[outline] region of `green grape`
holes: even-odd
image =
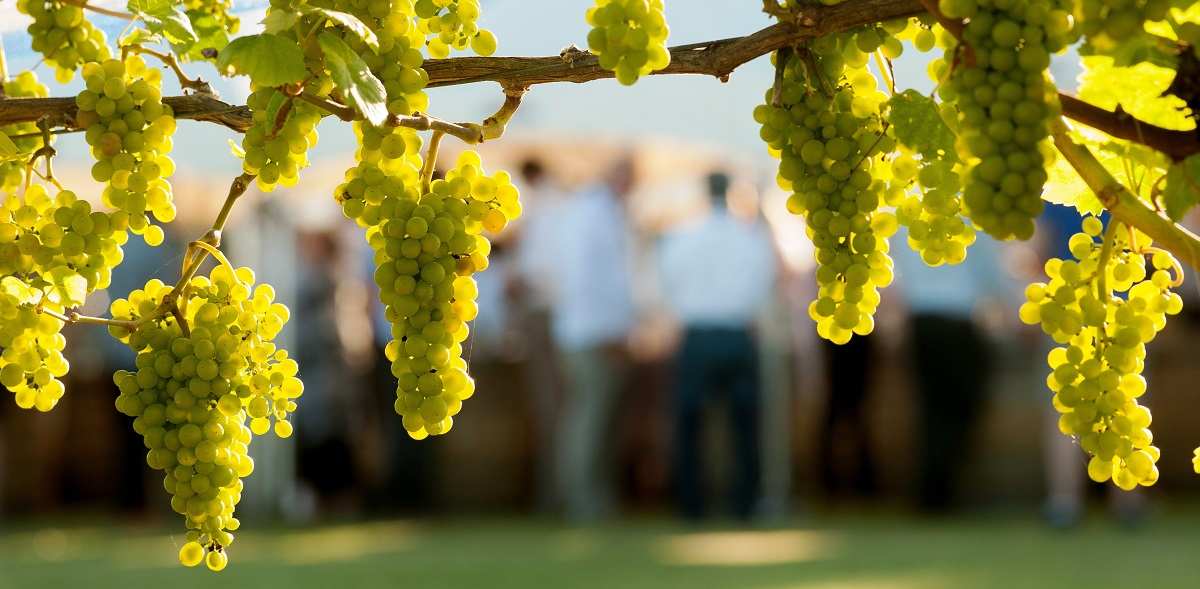
[[[965,44],[970,47],[972,59],[962,60],[939,90],[944,100],[958,108],[959,151],[968,156],[963,191],[964,210],[974,223],[997,239],[1028,239],[1034,232],[1034,220],[1042,209],[1041,193],[1048,177],[1045,169],[1052,156],[1048,140],[1050,122],[1060,111],[1055,89],[1047,74],[1051,53],[1062,51],[1072,40],[1070,27],[1058,27],[1055,23],[1069,20],[1069,14],[1054,2],[1023,0],[942,0],[941,7],[946,14],[968,19],[963,34]],[[930,68],[938,73],[959,49],[948,47],[945,60]]]
[[[115,403],[117,410],[133,419],[133,429],[143,437],[149,466],[164,473],[163,487],[171,496],[171,507],[183,517],[189,534],[178,558],[186,566],[197,566],[202,559],[213,572],[226,567],[227,551],[240,524],[233,514],[243,489],[242,479],[252,474],[255,465],[247,450],[254,435],[265,433],[274,419],[276,435],[287,438],[292,432],[287,420],[303,391],[296,362],[272,343],[290,316],[286,307],[274,301],[274,290],[267,284],[254,285],[254,273],[247,268],[217,267],[207,276],[192,277],[182,298],[175,301],[189,329],[185,330],[174,314],[160,312],[174,289],[156,279],[111,304],[113,318],[136,322],[137,328],[110,327],[110,332],[136,352],[135,371],[118,371],[113,378],[120,391]]]
[[[32,48],[43,55],[55,69],[57,80],[62,83],[72,81],[75,71],[84,63],[109,59],[110,54],[104,33],[85,18],[84,9],[80,6],[58,0],[18,0],[17,9],[34,20],[26,29],[32,39]]]
[[[618,81],[625,85],[631,85],[643,76],[666,68],[670,62],[670,54],[666,46],[669,30],[663,12],[663,0],[596,0],[596,4],[587,10],[586,19],[592,28],[587,37],[589,49],[598,56],[601,67],[615,73]]]
[[[1158,449],[1152,445],[1151,411],[1137,402],[1148,387],[1143,372],[1147,344],[1166,326],[1166,317],[1182,311],[1182,299],[1171,290],[1182,270],[1169,254],[1149,248],[1149,239],[1135,231],[1131,236],[1118,223],[1101,237],[1102,225],[1095,217],[1083,221],[1083,230],[1068,241],[1073,260],[1052,259],[1045,264],[1048,282],[1031,284],[1026,290],[1026,301],[1020,309],[1020,318],[1028,324],[1037,324],[1060,345],[1047,355],[1051,371],[1046,382],[1053,394],[1052,403],[1060,413],[1059,428],[1066,435],[1077,438],[1082,449],[1090,455],[1088,475],[1099,483],[1110,479],[1123,490],[1152,485],[1158,479]],[[1151,269],[1148,273],[1145,256],[1151,252]]]
[[[97,162],[92,167],[93,180],[106,183],[102,201],[126,215],[129,228],[133,233],[143,235],[148,244],[155,245],[162,242],[162,229],[150,224],[148,213],[161,222],[171,222],[177,215],[169,179],[176,166],[169,156],[176,124],[171,108],[161,101],[161,71],[148,67],[136,53],[123,60],[86,63],[82,69],[86,87],[76,97],[77,111],[76,124],[85,129],[85,137]]]
[[[897,230],[896,216],[879,210],[885,185],[877,174],[876,153],[890,151],[890,140],[877,113],[884,99],[868,70],[847,66],[847,62],[865,65],[864,48],[871,48],[878,35],[869,39],[852,33],[823,39],[811,47],[811,73],[802,58],[794,56],[783,63],[780,84],[767,93],[767,103],[756,108],[753,116],[763,126],[760,135],[780,158],[779,181],[783,189],[793,191],[787,202],[789,211],[805,217],[807,232],[814,245],[819,293],[808,309],[821,337],[839,344],[874,330],[873,316],[880,300],[878,289],[891,283],[893,274],[887,239]]]

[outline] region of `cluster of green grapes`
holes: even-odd
[[[175,164],[169,156],[176,124],[171,108],[163,104],[161,97],[161,71],[148,67],[139,55],[132,55],[123,60],[85,63],[82,69],[86,87],[75,97],[78,110],[75,123],[85,130],[85,138],[96,161],[91,170],[93,179],[107,184],[102,196],[103,202],[124,216],[122,223],[152,246],[162,243],[164,236],[162,228],[150,223],[147,211],[162,223],[173,221],[176,214],[169,177],[174,173]]]
[[[373,29],[379,42],[379,52],[369,50],[358,36],[347,31],[341,37],[362,56],[367,65],[383,84],[387,93],[387,105],[390,114],[404,116],[428,109],[428,98],[424,91],[429,76],[422,67],[424,59],[421,50],[425,42],[425,36],[414,20],[414,10],[410,2],[406,4],[400,0],[395,0],[391,3],[376,1],[365,7],[354,7],[351,11]],[[382,12],[385,16],[375,16],[375,12]]]
[[[25,71],[12,78],[3,81],[3,95],[10,98],[44,97],[48,95],[48,88],[39,82],[36,75],[31,71]],[[32,135],[38,132],[37,123],[27,122],[0,126],[0,133],[10,137],[20,137],[12,140],[20,154],[31,154],[42,146],[42,137]],[[12,194],[25,185],[26,173],[25,165],[27,161],[20,158],[11,158],[0,162],[0,195]]]
[[[60,333],[64,322],[39,311],[46,310],[61,314],[67,309],[82,305],[86,294],[109,286],[112,270],[124,257],[120,246],[127,240],[125,215],[93,211],[88,202],[65,190],[51,196],[43,184],[33,183],[22,193],[7,196],[0,208],[0,276],[4,277],[3,292],[0,296],[0,321],[5,325],[0,340],[0,383],[14,394],[19,407],[47,411],[54,407],[63,394],[63,385],[58,379],[66,374],[69,365],[62,355],[65,342]]]
[[[392,327],[392,341],[384,348],[398,382],[395,409],[402,416],[404,428],[415,440],[448,432],[465,399],[475,393],[461,346],[468,334],[467,324],[478,314],[476,284],[471,275],[487,268],[490,245],[482,231],[499,231],[521,212],[517,191],[505,171],[486,176],[477,153],[464,152],[444,179],[433,181],[428,192],[417,201],[406,196],[390,197],[383,207],[388,214],[367,230],[367,240],[374,250],[377,268],[375,275],[387,318]]]
[[[43,293],[15,277],[7,275],[0,279],[0,372],[0,384],[13,393],[16,404],[23,409],[35,408],[43,412],[51,410],[64,393],[64,386],[60,379],[67,373],[69,365],[62,352],[67,342],[61,332],[63,322],[37,310],[36,303],[43,297]]]
[[[892,162],[893,179],[901,191],[899,198],[888,200],[895,203],[898,222],[908,229],[907,243],[929,266],[954,265],[965,260],[969,246],[975,242],[976,233],[973,227],[962,217],[959,174],[953,161],[938,159],[918,162],[910,154],[902,154]],[[914,180],[920,189],[913,194],[905,190]]]
[[[62,83],[70,82],[81,63],[108,60],[110,54],[104,33],[85,18],[82,7],[59,0],[19,0],[17,6],[19,11],[34,18],[27,30],[32,40],[32,48],[42,54],[48,63],[55,67],[56,79]]]
[[[183,516],[189,532],[179,555],[182,564],[194,567],[203,560],[214,572],[223,569],[228,561],[226,550],[240,524],[234,513],[243,487],[240,479],[250,475],[255,465],[247,450],[252,436],[266,434],[274,417],[274,434],[286,438],[292,434],[292,426],[286,419],[303,390],[296,362],[272,342],[290,316],[286,307],[274,301],[274,291],[268,284],[255,285],[251,269],[217,266],[208,277],[193,277],[176,302],[189,329],[185,331],[173,314],[161,312],[172,296],[172,287],[156,279],[111,304],[112,317],[138,323],[132,330],[116,325],[109,331],[136,352],[135,371],[118,371],[113,377],[120,391],[115,403],[118,411],[133,418],[133,429],[144,438],[147,465],[164,473],[163,487],[171,496],[172,509]]]
[[[464,50],[469,46],[474,52],[482,56],[493,55],[497,46],[497,39],[491,31],[479,28],[477,23],[480,13],[479,0],[416,0],[414,7],[415,13],[419,19],[419,29],[428,39],[427,45],[430,55],[435,58],[446,58],[452,49]]]
[[[1137,403],[1148,387],[1142,374],[1147,345],[1166,324],[1166,317],[1182,310],[1182,299],[1170,290],[1174,283],[1171,272],[1179,267],[1170,255],[1159,251],[1151,256],[1153,270],[1148,276],[1143,252],[1150,240],[1134,232],[1131,239],[1119,226],[1111,228],[1099,243],[1103,223],[1091,216],[1083,221],[1083,231],[1070,239],[1069,246],[1074,260],[1051,259],[1044,267],[1050,282],[1031,284],[1026,291],[1027,302],[1019,309],[1022,321],[1038,325],[1059,344],[1047,357],[1051,372],[1047,380],[1054,406],[1061,414],[1059,426],[1063,434],[1075,437],[1090,456],[1088,475],[1099,483],[1110,479],[1123,490],[1156,482],[1159,451],[1152,443],[1150,410]]]
[[[663,0],[596,0],[596,4],[587,10],[586,19],[592,28],[587,37],[589,49],[598,56],[601,67],[615,73],[617,80],[624,85],[631,85],[643,76],[667,67],[670,62],[670,54],[666,46],[669,30],[663,14]]]
[[[1079,0],[1074,7],[1074,16],[1079,30],[1094,46],[1099,40],[1104,39],[1104,45],[1114,45],[1128,40],[1135,35],[1144,32],[1144,24],[1148,21],[1160,21],[1166,18],[1171,4],[1171,0]]]
[[[940,8],[949,18],[968,19],[962,36],[971,53],[963,53],[940,91],[944,100],[958,106],[960,150],[969,156],[963,194],[967,214],[979,227],[998,239],[1028,239],[1034,233],[1034,220],[1042,209],[1041,192],[1048,178],[1045,168],[1050,158],[1048,139],[1050,122],[1060,110],[1055,89],[1047,74],[1051,54],[1062,50],[1073,41],[1070,12],[1053,7],[1055,2],[1027,0],[941,0]],[[949,52],[946,61],[954,62]]]
[[[260,88],[253,91],[246,101],[252,112],[253,124],[245,133],[242,142],[244,152],[243,171],[257,176],[257,185],[263,192],[272,192],[277,185],[292,186],[298,182],[299,171],[308,165],[307,151],[318,142],[317,125],[323,115],[318,108],[302,101],[291,100],[281,125],[276,116],[288,99],[279,90],[272,88]]]
[[[865,335],[874,329],[873,315],[880,301],[878,289],[891,283],[893,274],[887,239],[897,230],[896,216],[879,210],[884,183],[873,176],[875,150],[890,151],[892,141],[885,132],[878,116],[857,114],[877,112],[880,98],[876,89],[856,82],[866,70],[845,72],[844,54],[852,53],[843,47],[856,41],[846,34],[820,54],[810,54],[806,60],[796,55],[783,64],[782,84],[767,93],[767,103],[755,109],[755,117],[762,125],[761,136],[780,157],[779,178],[781,186],[793,192],[786,203],[790,212],[805,216],[807,232],[814,245],[819,289],[817,299],[808,307],[820,336],[836,343],[846,343],[854,334]],[[806,74],[806,61],[817,71]],[[843,81],[848,72],[851,82]]]
[[[211,25],[223,30],[227,34],[232,35],[238,31],[240,26],[240,19],[233,14],[233,0],[184,0],[183,5],[195,27],[203,29]]]

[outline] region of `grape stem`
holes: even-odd
[[[1061,119],[1055,119],[1052,125],[1053,139],[1058,150],[1116,219],[1146,234],[1163,248],[1196,269],[1200,269],[1200,237],[1157,212],[1117,181],[1095,157],[1088,148],[1075,142],[1069,135],[1066,123]]]
[[[102,318],[82,315],[75,311],[70,310],[65,313],[60,313],[47,309],[38,307],[38,312],[56,318],[65,323],[99,325],[124,328],[131,331],[137,327],[138,323],[134,321]]]
[[[174,54],[161,52],[138,45],[128,45],[121,48],[123,61],[129,52],[156,57],[173,71],[182,89],[190,89],[203,94],[216,95],[209,83],[198,77],[194,79],[188,77],[182,70]]]
[[[1111,258],[1122,223],[1118,220],[1112,220],[1109,224],[1105,231],[1097,266],[1096,275],[1096,295],[1099,300],[1106,305],[1110,299],[1111,295],[1107,285],[1107,264]]]
[[[86,10],[113,17],[131,21],[136,20],[137,16],[127,12],[119,11],[93,5],[84,0],[61,0],[66,4],[74,5]]]
[[[888,89],[891,96],[895,96],[896,90],[894,77],[890,60],[885,61],[880,50],[876,50],[873,55],[876,65],[880,73],[880,76],[884,78],[885,84]]]
[[[422,194],[426,194],[429,192],[433,174],[436,166],[440,144],[444,134],[442,131],[434,131],[431,136],[425,160],[423,164],[421,174],[422,190]]]

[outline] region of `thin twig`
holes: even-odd
[[[161,52],[138,45],[130,45],[122,48],[122,55],[131,52],[152,56],[160,60],[172,70],[178,79],[181,88],[194,90],[201,93],[210,94],[214,94],[213,90],[207,82],[200,78],[191,79],[181,69],[176,58],[173,54]]]

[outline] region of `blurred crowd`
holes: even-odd
[[[935,514],[996,500],[1037,498],[1050,524],[1067,527],[1082,517],[1089,492],[1081,450],[1061,434],[1043,382],[1049,339],[1016,320],[1024,284],[1038,279],[1044,259],[1069,255],[1066,243],[1080,221],[1074,210],[1049,204],[1036,242],[1002,246],[981,234],[961,266],[929,268],[906,246],[903,231],[891,240],[897,282],[885,292],[875,333],[840,346],[817,340],[806,309],[815,292],[811,254],[797,219],[770,214],[781,202],[729,167],[715,166],[682,182],[681,209],[667,222],[642,222],[630,212],[633,199],[654,198],[640,176],[646,166],[631,152],[611,158],[595,178],[571,186],[548,161],[530,155],[511,168],[522,193],[524,217],[494,240],[490,267],[478,279],[480,309],[465,350],[478,390],[448,436],[417,442],[408,439],[393,409],[395,382],[383,352],[391,332],[377,300],[370,252],[356,227],[328,222],[340,216],[336,208],[311,207],[299,213],[277,200],[265,200],[229,234],[234,261],[249,259],[293,311],[282,342],[299,361],[306,390],[298,406],[294,440],[257,440],[251,450],[259,466],[249,482],[241,511],[296,520],[369,514],[503,510],[554,514],[583,524],[625,513],[669,509],[690,522],[712,517],[766,522],[812,506],[896,504]],[[112,409],[112,371],[132,365],[132,353],[100,332],[71,327],[68,396],[50,415],[25,413],[0,400],[0,514],[39,514],[71,506],[163,515],[166,500],[144,463],[144,449],[124,418]],[[1185,315],[1151,351],[1150,384],[1168,408],[1163,440],[1186,465],[1190,447],[1171,425],[1170,408],[1189,406],[1175,394],[1193,378],[1187,343],[1200,326]],[[178,273],[180,247],[145,248],[132,241],[109,292],[126,293],[155,275],[169,281]],[[1144,496],[1122,493],[1111,502],[1118,517],[1134,522],[1144,510]],[[1163,485],[1180,484],[1185,467],[1164,466]],[[1196,288],[1182,293],[1196,309]]]

